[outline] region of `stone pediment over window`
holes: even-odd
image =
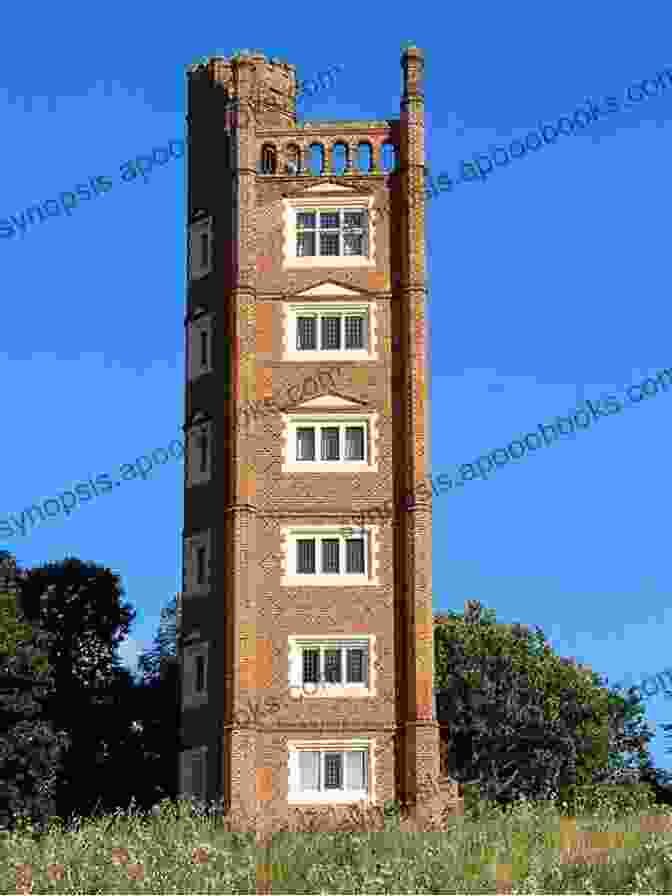
[[[283,197],[289,199],[322,199],[331,195],[339,197],[371,197],[375,195],[375,191],[369,187],[355,186],[339,178],[332,177],[326,180],[320,177],[320,183],[309,187],[300,185],[283,193]]]
[[[329,296],[350,297],[354,298],[361,297],[370,297],[375,298],[375,294],[365,289],[358,288],[354,288],[350,285],[346,285],[334,280],[325,280],[299,292],[286,294],[286,298],[290,301],[297,299],[309,299],[313,297]]]
[[[299,402],[293,405],[288,406],[283,409],[285,414],[304,411],[311,412],[350,411],[360,413],[368,409],[368,405],[366,401],[339,394],[340,393],[331,392],[325,395]]]

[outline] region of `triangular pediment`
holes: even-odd
[[[356,193],[357,191],[353,187],[347,186],[337,183],[327,182],[309,188],[304,191],[307,193],[338,192]]]
[[[328,280],[319,281],[311,286],[298,292],[292,293],[287,293],[285,297],[288,301],[309,299],[313,297],[321,297],[332,296],[336,298],[343,297],[359,298],[364,301],[370,301],[374,298],[369,290],[358,287],[354,287],[350,284],[343,283],[333,279],[326,279]]]
[[[360,411],[366,407],[366,402],[359,399],[347,397],[333,392],[324,395],[302,401],[286,409],[290,411],[304,410],[309,411],[347,410]]]
[[[327,281],[296,294],[296,297],[306,298],[333,295],[357,297],[362,295],[361,291],[346,287],[333,281]]]
[[[320,182],[310,186],[298,185],[294,188],[289,189],[283,194],[285,198],[298,199],[305,197],[310,197],[321,196],[330,194],[334,195],[358,197],[359,196],[371,196],[375,193],[372,188],[365,186],[352,184],[339,178],[332,177],[327,179],[320,178]]]

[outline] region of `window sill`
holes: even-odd
[[[295,351],[286,353],[283,360],[294,362],[317,362],[340,361],[365,362],[378,360],[376,355],[365,350],[356,350],[313,350]]]
[[[356,685],[338,686],[318,686],[314,693],[306,692],[307,683],[302,686],[290,686],[289,692],[290,698],[295,699],[303,697],[307,699],[324,698],[360,698],[375,697],[376,693],[375,688],[370,688]]]
[[[324,473],[337,473],[344,474],[353,473],[378,472],[378,468],[377,464],[371,464],[364,461],[360,462],[339,462],[294,461],[282,464],[282,472],[323,474]]]
[[[291,256],[283,260],[283,269],[289,269],[294,268],[298,269],[322,267],[331,268],[375,268],[375,262],[367,257],[357,256],[311,256],[301,257]]]
[[[294,575],[284,576],[281,581],[281,586],[290,587],[329,587],[344,588],[356,586],[377,586],[379,583],[377,579],[370,579],[367,575],[337,574],[302,575],[292,574]]]
[[[308,794],[304,796],[292,793],[288,793],[288,804],[304,804],[309,803],[321,805],[335,803],[339,804],[350,803],[355,803],[363,801],[368,804],[372,804],[372,800],[368,793],[363,791],[357,792],[343,793],[339,795],[324,794],[320,793]]]

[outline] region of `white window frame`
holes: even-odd
[[[180,752],[180,796],[184,798],[192,797],[201,800],[205,800],[207,792],[207,746],[201,746]],[[194,776],[194,763],[200,763],[202,785],[199,793],[194,792],[193,784]]]
[[[185,582],[185,591],[191,595],[207,594],[209,592],[212,567],[211,556],[210,531],[208,530],[183,539],[185,543],[184,558]],[[197,580],[198,548],[205,548],[205,580],[203,584],[198,584]]]
[[[210,481],[212,474],[213,436],[213,425],[212,420],[200,423],[195,423],[188,429],[187,436],[186,467],[186,479],[187,487],[204,483]],[[206,439],[206,470],[201,472],[201,438],[204,434]]]
[[[372,210],[374,198],[366,195],[332,198],[328,200],[319,197],[319,193],[314,195],[305,195],[301,198],[283,198],[284,235],[283,256],[283,268],[314,268],[318,267],[340,268],[375,268],[375,230],[372,226]],[[333,212],[354,211],[359,210],[365,211],[364,256],[351,255],[325,256],[296,256],[297,234],[297,212]]]
[[[321,558],[320,539],[338,539],[340,544],[339,553],[339,563],[345,566],[345,541],[350,539],[344,532],[343,525],[319,527],[283,527],[283,573],[280,585],[292,587],[309,586],[344,587],[355,586],[378,585],[377,569],[372,569],[371,557],[375,559],[377,551],[377,531],[375,526],[366,526],[353,531],[349,537],[364,538],[364,573],[321,573],[309,574],[297,572],[298,552],[298,540],[316,538],[316,557],[318,568]]]
[[[375,303],[322,302],[320,303],[291,303],[288,310],[284,359],[303,362],[314,361],[322,362],[334,360],[365,361],[377,361],[377,353],[375,349]],[[321,342],[321,317],[338,315],[342,318],[349,316],[360,316],[364,318],[364,349],[345,348],[345,323],[342,324],[342,349],[326,349],[318,348],[314,350],[297,348],[298,317],[317,317],[318,346]]]
[[[182,708],[188,708],[201,705],[208,702],[208,668],[209,642],[185,645],[182,650],[182,662],[181,666],[182,676]],[[196,689],[197,675],[197,657],[202,657],[204,662],[204,688],[199,693]]]
[[[375,667],[376,655],[376,635],[354,635],[310,636],[294,635],[288,637],[288,678],[289,694],[292,699],[353,698],[375,697],[377,692],[377,672]],[[303,651],[312,648],[318,648],[322,651],[331,648],[339,648],[343,650],[342,661],[347,673],[347,661],[345,653],[348,649],[357,648],[365,650],[364,664],[365,678],[364,683],[333,683],[322,681],[317,685],[303,681]]]
[[[362,801],[368,804],[375,803],[375,739],[355,739],[351,741],[288,742],[288,803],[297,804],[308,803],[331,804],[358,802]],[[324,789],[324,779],[325,757],[326,753],[338,753],[343,754],[353,752],[364,754],[364,788],[360,790],[332,789]],[[303,752],[317,752],[320,756],[320,789],[314,790],[300,791],[299,756]],[[343,756],[343,782],[345,785],[346,775],[345,766],[346,760]]]
[[[187,348],[188,356],[188,381],[193,381],[205,374],[212,372],[212,315],[205,314],[187,324],[188,330]],[[203,333],[206,337],[207,355],[207,365],[203,366],[201,362],[202,358],[201,349]]]
[[[189,228],[189,244],[188,248],[189,266],[189,277],[190,281],[201,279],[211,273],[213,268],[213,218],[209,216],[192,222]],[[201,253],[202,242],[201,238],[205,233],[207,237],[207,259],[205,265],[202,260]]]
[[[368,456],[369,426],[367,420],[350,420],[346,421],[331,419],[327,421],[313,422],[296,422],[293,427],[294,438],[293,442],[294,452],[291,458],[292,462],[303,465],[311,465],[316,463],[325,464],[342,464],[348,467],[354,464],[363,464],[368,465]],[[339,429],[339,458],[335,460],[326,460],[321,457],[322,441],[322,433],[323,429]],[[351,460],[345,457],[346,439],[347,428],[357,428],[363,431],[363,457]],[[299,458],[298,453],[299,446],[298,441],[298,430],[311,429],[315,432],[315,456],[313,460]]]
[[[311,207],[294,209],[296,235],[295,252],[298,257],[305,257],[314,259],[327,257],[331,259],[343,257],[365,258],[368,254],[368,210],[364,205],[360,208],[340,208],[328,209]],[[362,252],[348,255],[344,252],[346,231],[344,220],[345,216],[348,212],[362,215],[362,227],[352,228],[353,235],[361,237],[361,244]],[[337,234],[339,252],[335,255],[323,255],[320,251],[320,235],[323,231],[332,235]],[[298,238],[304,232],[314,234],[316,254],[308,256],[298,256]],[[322,215],[338,215],[338,228],[322,227]],[[299,218],[300,214],[315,215],[315,227],[299,226]]]
[[[342,473],[377,472],[378,468],[375,440],[377,430],[375,414],[346,414],[333,412],[321,414],[298,413],[283,415],[285,426],[285,449],[283,453],[282,472],[303,473]],[[345,429],[349,426],[364,426],[364,460],[344,460],[345,440]],[[321,428],[339,427],[341,431],[339,436],[340,460],[321,460]],[[316,428],[316,460],[297,460],[298,440],[297,430],[312,427]]]

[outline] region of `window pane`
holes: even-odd
[[[347,751],[345,754],[345,764],[346,774],[345,789],[351,791],[361,791],[366,789],[366,763],[368,755],[366,751]]]
[[[297,257],[315,256],[316,253],[315,248],[315,232],[303,232],[297,234]]]
[[[333,350],[341,348],[341,316],[323,316],[321,320],[321,348],[324,350],[329,349]]]
[[[343,785],[342,780],[342,754],[338,753],[325,753],[325,789],[342,789]]]
[[[339,212],[320,212],[320,229],[339,229]]]
[[[339,447],[339,427],[326,427],[321,429],[321,459],[324,461],[340,460]]]
[[[199,435],[200,457],[200,472],[204,474],[207,470],[207,435],[203,434]]]
[[[200,335],[201,349],[201,367],[208,367],[208,355],[207,351],[208,345],[208,335],[207,331],[201,331]]]
[[[314,428],[299,428],[297,431],[297,460],[302,461],[315,461],[315,433]]]
[[[315,539],[309,539],[307,540],[301,540],[297,541],[297,573],[315,574]]]
[[[196,575],[197,584],[204,584],[205,578],[205,548],[199,547],[197,550],[197,577]]]
[[[297,319],[297,349],[302,350],[317,350],[317,319],[314,317],[301,317]]]
[[[345,318],[345,348],[354,349],[364,349],[364,318],[360,316],[356,317],[351,316]]]
[[[364,539],[348,539],[346,542],[346,573],[359,574],[364,574],[365,570],[364,561]]]
[[[208,267],[208,246],[209,240],[208,233],[206,232],[201,234],[200,238],[201,246],[201,267]]]
[[[365,652],[364,648],[353,648],[347,650],[347,683],[364,683],[364,660]]]
[[[344,229],[346,230],[350,228],[364,228],[365,214],[363,211],[352,211],[344,210]]]
[[[330,231],[326,232],[321,231],[320,234],[320,255],[325,256],[339,256],[339,233]],[[348,253],[352,255],[357,253]]]
[[[204,657],[200,655],[196,657],[196,692],[199,693],[204,690]]]
[[[297,228],[316,228],[316,212],[297,212]]]
[[[343,253],[345,256],[364,255],[364,238],[363,234],[344,234]],[[323,252],[322,254],[328,254]]]
[[[299,791],[306,791],[319,790],[319,772],[320,756],[319,752],[307,751],[302,750],[298,752],[299,760]]]
[[[364,460],[364,428],[361,426],[346,427],[345,438],[345,459],[354,461],[357,460]]]
[[[341,665],[342,661],[340,648],[325,649],[325,655],[324,678],[327,683],[342,683],[342,672]]]
[[[311,648],[303,650],[303,683],[318,683],[319,679],[319,650]]]
[[[322,539],[322,573],[339,573],[339,551],[340,543],[338,539]]]

